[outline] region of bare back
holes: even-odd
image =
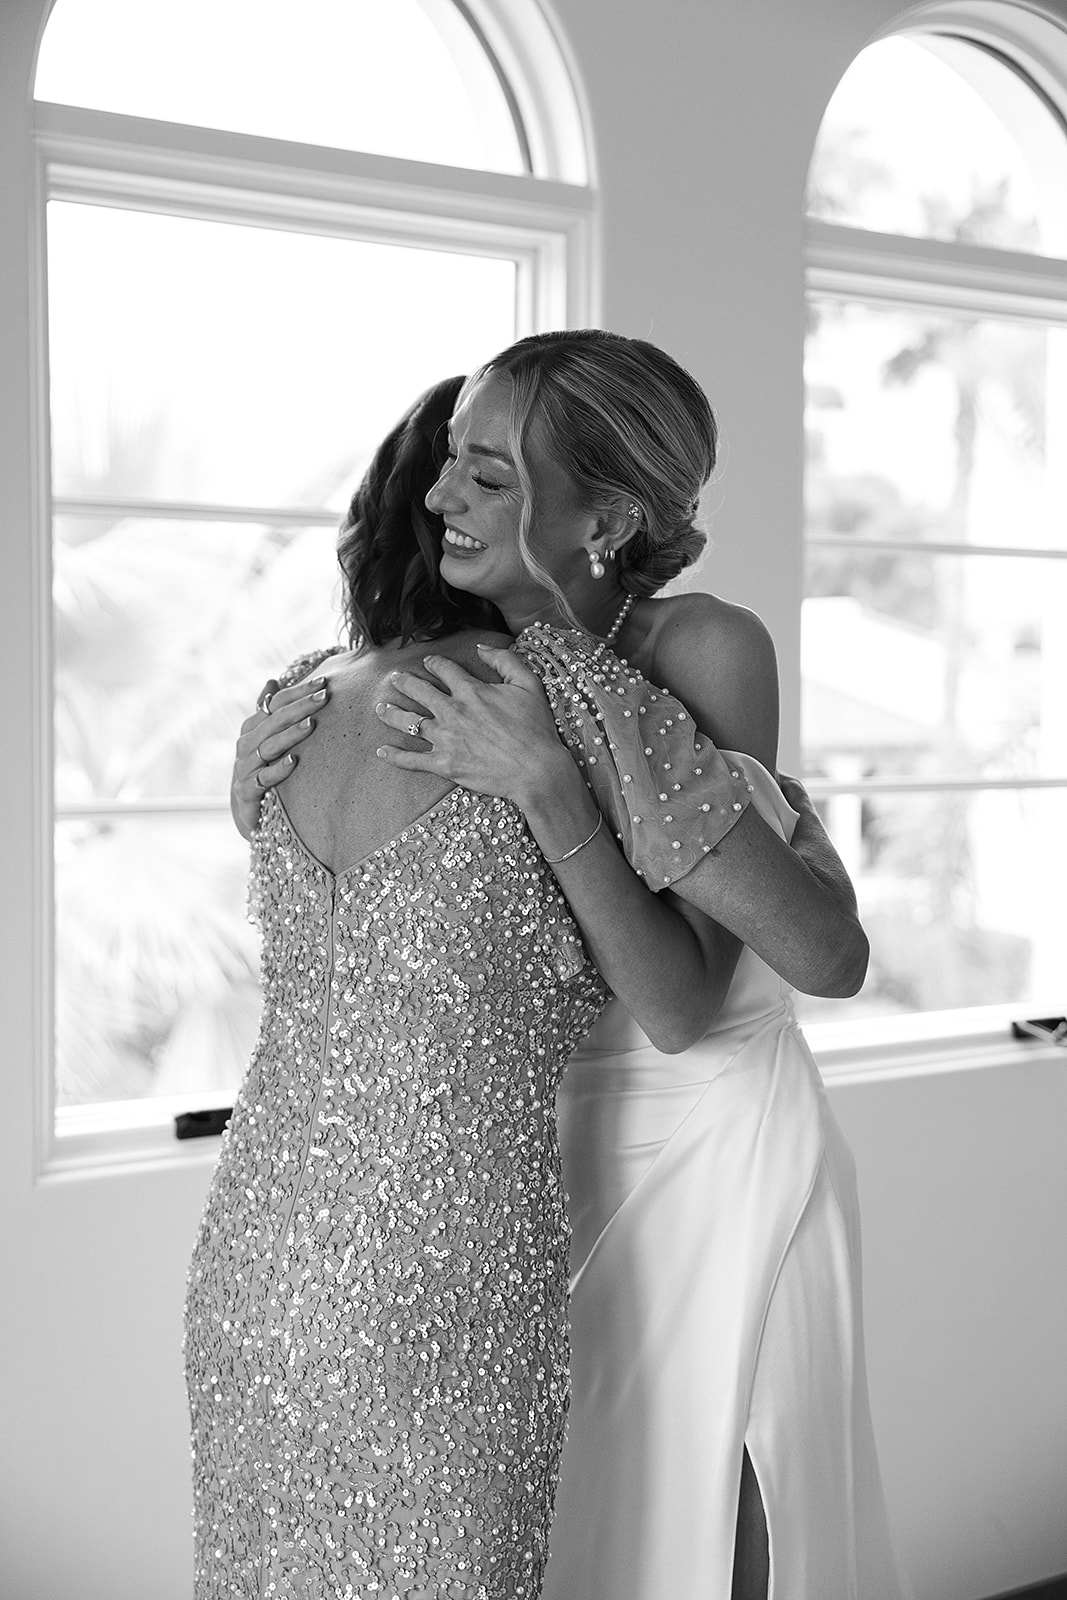
[[[317,670],[330,680],[330,698],[316,717],[316,733],[303,749],[297,769],[277,790],[294,829],[312,854],[336,875],[386,844],[439,801],[453,786],[450,780],[430,772],[401,770],[375,755],[380,746],[391,743],[410,749],[426,748],[420,741],[385,727],[374,711],[380,701],[406,707],[412,704],[389,680],[396,670],[421,672],[424,657],[431,653],[455,660],[473,675],[489,682],[497,677],[477,656],[477,642],[506,647],[513,641],[499,634],[470,630],[438,640],[371,648],[357,655],[347,653],[325,660]]]

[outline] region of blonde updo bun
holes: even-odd
[[[681,365],[654,344],[593,328],[537,334],[519,341],[489,361],[477,375],[504,373],[511,378],[510,445],[528,500],[519,536],[529,565],[540,572],[527,544],[531,490],[524,452],[531,428],[537,428],[539,444],[574,483],[588,508],[598,511],[616,507],[621,500],[635,503],[642,510],[636,533],[617,551],[622,588],[642,598],[656,593],[700,556],[707,537],[694,523],[699,494],[715,467],[718,432],[712,408],[699,385]]]

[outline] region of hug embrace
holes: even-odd
[[[644,341],[590,330],[533,336],[421,397],[382,444],[355,495],[339,543],[348,647],[314,652],[269,684],[238,740],[231,802],[252,849],[251,904],[262,935],[263,1019],[209,1193],[190,1274],[185,1345],[193,1431],[198,1596],[315,1600],[892,1600],[900,1593],[889,1545],[864,1374],[855,1172],[792,1010],[791,991],[847,996],[862,984],[868,953],[851,885],[801,784],[777,774],[777,676],[772,642],[754,614],[705,593],[659,594],[702,550],[697,499],[715,464],[716,424],[704,392],[672,358]]]

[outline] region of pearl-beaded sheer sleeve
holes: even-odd
[[[750,803],[753,790],[742,761],[732,752],[723,754],[698,727],[679,700],[653,685],[599,639],[539,622],[521,633],[515,649],[541,680],[554,711],[558,731],[574,757],[633,868],[658,892],[681,878],[726,835]]]

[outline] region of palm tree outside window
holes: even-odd
[[[1067,184],[1067,127],[1055,95],[990,38],[963,38],[943,23],[871,44],[847,71],[825,114],[809,177],[809,331],[806,355],[806,581],[802,631],[802,742],[807,774],[857,881],[873,951],[869,979],[848,1010],[861,1020],[1063,1012],[1067,938],[1053,885],[1065,881],[1067,814],[1067,479]],[[825,1013],[809,1001],[809,1020]]]
[[[247,848],[231,828],[227,797],[234,738],[262,680],[308,649],[338,642],[340,618],[334,549],[339,519],[375,445],[421,388],[473,365],[520,334],[586,314],[581,272],[590,207],[578,157],[536,123],[532,90],[510,83],[487,33],[492,7],[427,0],[193,0],[145,6],[138,0],[57,0],[42,41],[35,95],[45,192],[41,219],[53,596],[55,903],[54,1078],[48,1092],[61,1145],[134,1124],[168,1126],[175,1111],[230,1100],[253,1044],[259,1007],[257,943],[244,913]]]

